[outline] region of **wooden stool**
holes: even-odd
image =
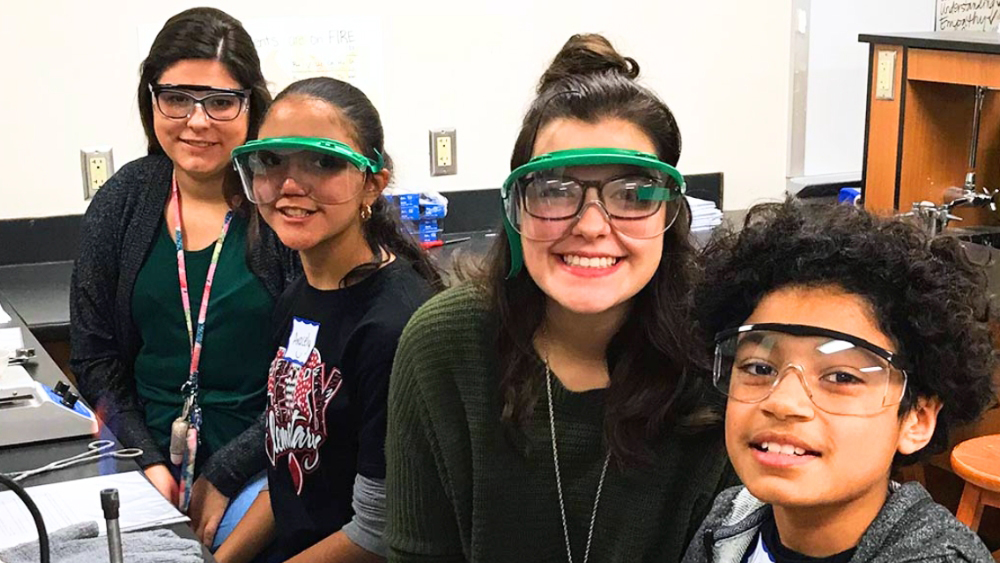
[[[954,472],[966,481],[956,516],[959,521],[968,526],[974,531],[978,531],[984,507],[988,506],[1000,508],[1000,433],[966,440],[954,448],[951,454],[951,464]],[[993,553],[995,560],[1000,561],[1000,550]]]

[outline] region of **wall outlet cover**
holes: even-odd
[[[84,188],[84,200],[92,198],[114,172],[112,149],[108,148],[85,149],[81,150],[81,166]]]
[[[455,129],[448,129],[444,130],[433,130],[429,131],[430,164],[430,171],[432,176],[453,175],[457,173],[456,133]]]

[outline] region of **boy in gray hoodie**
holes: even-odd
[[[715,336],[714,386],[726,397],[726,445],[733,466],[745,485],[722,492],[688,548],[683,563],[797,563],[992,562],[992,557],[979,538],[941,506],[918,483],[897,484],[890,481],[891,468],[946,449],[949,429],[975,419],[996,397],[990,381],[994,363],[986,318],[988,307],[984,272],[969,261],[955,238],[928,239],[919,229],[898,220],[881,219],[849,206],[807,206],[793,201],[754,207],[740,233],[717,236],[706,249],[706,277],[695,303],[703,330]]]

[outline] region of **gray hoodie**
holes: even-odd
[[[850,563],[901,563],[908,562],[993,563],[993,558],[986,547],[974,532],[956,520],[948,510],[933,501],[925,489],[919,483],[912,482],[901,485],[892,483],[887,501],[863,536]],[[694,536],[681,563],[740,563],[747,549],[757,535],[761,523],[774,516],[771,507],[752,496],[744,486],[728,488],[718,496],[711,511]]]

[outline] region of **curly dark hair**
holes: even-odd
[[[702,252],[705,265],[704,279],[694,298],[699,325],[707,336],[744,323],[765,295],[788,286],[837,286],[866,300],[873,308],[879,328],[897,345],[907,362],[908,389],[899,407],[900,417],[910,410],[918,397],[938,397],[943,405],[933,437],[924,449],[908,456],[896,455],[895,465],[905,465],[947,449],[951,428],[974,421],[997,400],[992,380],[995,364],[988,322],[989,311],[986,274],[983,268],[971,263],[957,239],[950,237],[930,238],[916,226],[899,219],[881,218],[851,206],[809,205],[791,199],[783,203],[763,204],[750,209],[741,232],[722,231],[717,233]]]

